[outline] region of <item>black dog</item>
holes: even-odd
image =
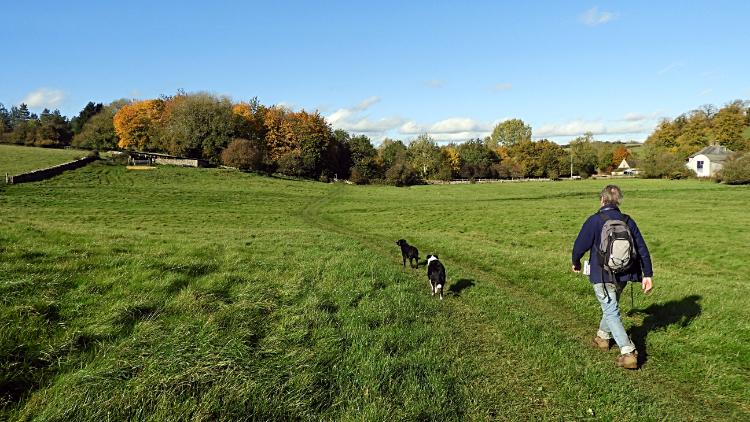
[[[401,247],[402,256],[404,264],[403,264],[405,268],[405,263],[408,258],[411,268],[415,268],[412,263],[412,259],[416,259],[416,267],[418,270],[419,260],[419,256],[418,249],[408,244],[404,239],[400,239],[395,243]]]
[[[427,255],[428,277],[432,290],[432,297],[440,290],[440,299],[443,300],[443,289],[446,279],[444,266],[438,261],[438,255]]]

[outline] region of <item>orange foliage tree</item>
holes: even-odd
[[[118,146],[124,149],[150,150],[155,148],[153,136],[153,130],[162,123],[164,117],[165,101],[160,99],[132,102],[132,103],[122,107],[114,117],[113,121],[115,132],[120,139]]]
[[[326,157],[333,136],[331,127],[319,113],[308,113],[303,110],[296,113],[282,107],[272,107],[265,110],[264,123],[267,154],[273,161],[277,161],[283,156],[293,151],[299,152],[317,169],[323,162]]]
[[[632,158],[632,156],[627,150],[624,146],[620,146],[613,154],[612,161],[612,165],[615,167],[619,167],[619,166],[623,160],[628,158]]]

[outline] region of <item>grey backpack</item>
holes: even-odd
[[[615,281],[615,275],[625,273],[630,269],[637,259],[637,254],[634,240],[627,223],[630,217],[624,213],[620,219],[613,219],[604,213],[600,212],[596,214],[606,221],[605,222],[601,234],[601,239],[597,254],[598,261],[603,269],[609,273],[611,281]]]

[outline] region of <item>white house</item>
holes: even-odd
[[[694,171],[698,177],[708,177],[712,176],[723,167],[723,163],[733,154],[733,151],[729,150],[723,146],[717,145],[711,145],[690,156],[686,166]]]
[[[622,160],[620,164],[614,172],[613,170],[613,174],[626,174],[631,175],[640,173],[639,172],[637,167],[638,163],[632,158],[628,158]]]

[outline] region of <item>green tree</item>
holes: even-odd
[[[231,101],[226,97],[217,96],[206,92],[199,92],[182,95],[174,100],[168,122],[161,135],[161,142],[177,155],[206,159],[213,163],[219,163],[221,152],[231,143],[234,138],[235,129]],[[171,104],[167,100],[165,104]]]
[[[93,102],[89,102],[81,111],[78,116],[72,118],[70,122],[73,133],[77,135],[82,132],[84,126],[86,122],[95,115],[102,111],[104,109],[104,105],[102,103],[94,104]]]
[[[75,134],[72,140],[72,144],[75,148],[98,150],[115,150],[119,148],[118,144],[120,139],[115,132],[114,121],[114,117],[122,107],[129,104],[129,101],[125,99],[120,99],[109,104],[96,114],[88,118],[79,132]]]
[[[736,153],[726,161],[717,176],[717,181],[722,181],[731,184],[746,184],[750,183],[750,153],[740,152],[741,153]]]
[[[387,138],[378,146],[378,154],[384,163],[386,168],[390,168],[397,163],[403,164],[407,163],[406,154],[407,149],[401,140],[394,141]]]
[[[511,120],[507,120],[495,126],[488,142],[488,147],[493,150],[499,147],[510,147],[518,144],[524,141],[531,141],[532,131],[530,126],[525,124],[521,119],[512,119]]]
[[[407,154],[412,166],[422,178],[426,178],[436,172],[442,161],[442,154],[440,149],[435,142],[432,137],[427,134],[418,135],[417,139],[410,141],[407,150]]]
[[[496,153],[489,148],[482,140],[478,138],[459,144],[456,148],[462,165],[473,164],[478,164],[480,163],[489,166],[499,162],[499,158]]]
[[[573,157],[573,173],[585,177],[587,177],[595,172],[599,162],[598,152],[593,144],[594,139],[592,132],[587,132],[583,135],[578,137],[569,143],[570,153]]]

